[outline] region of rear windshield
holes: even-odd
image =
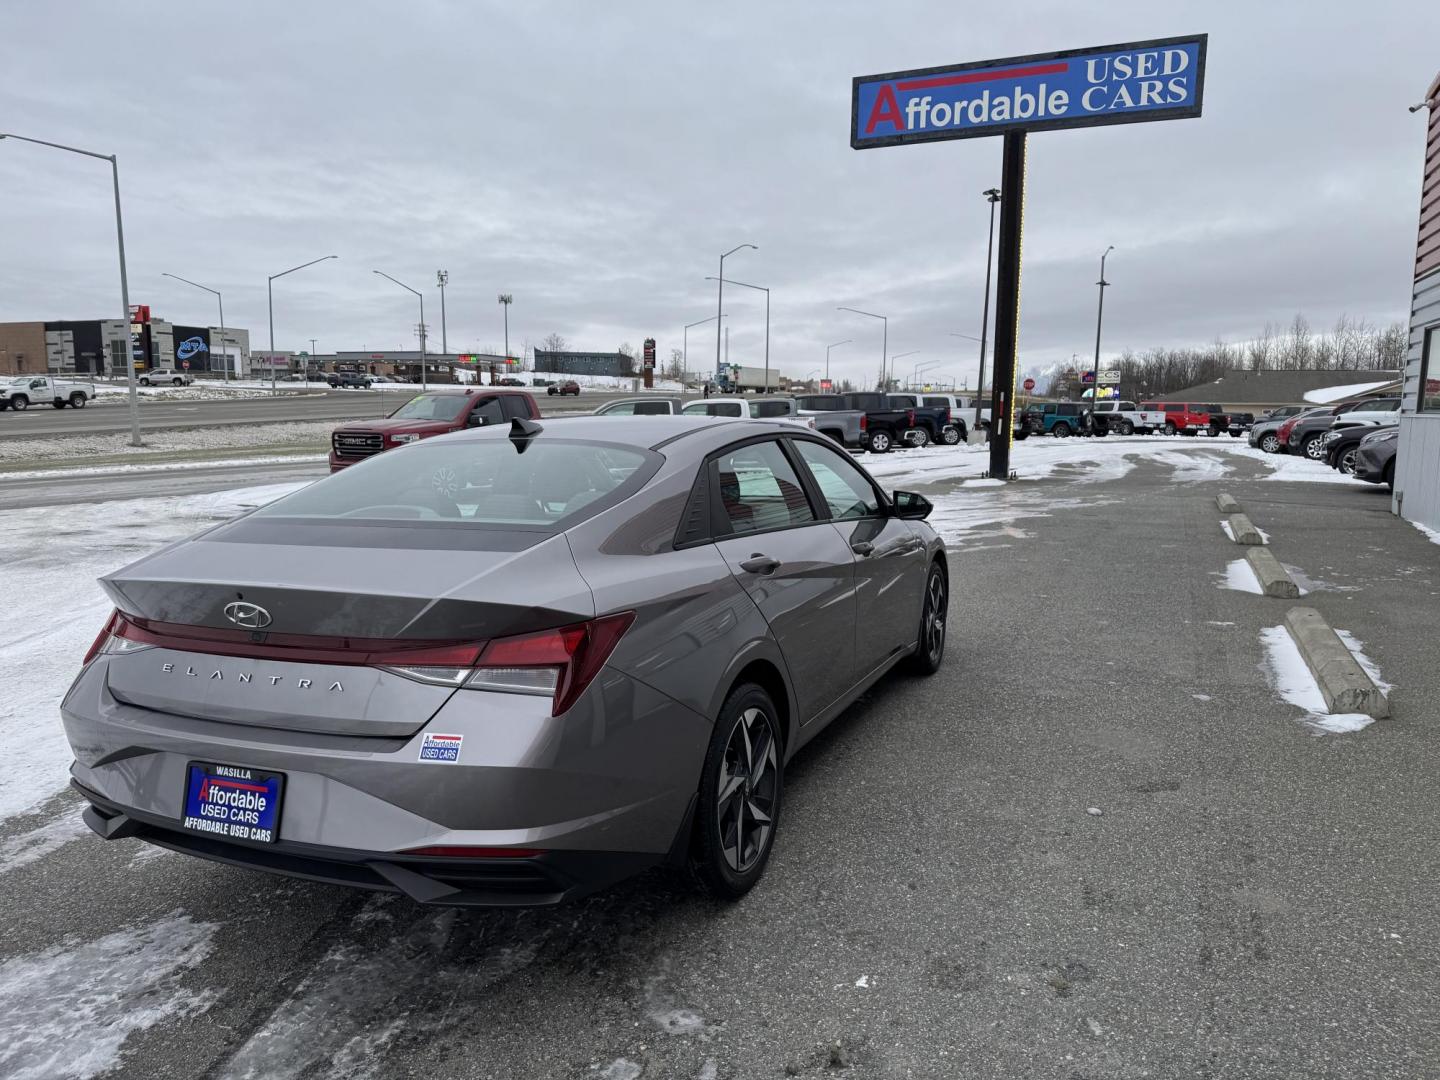
[[[452,393],[448,394],[423,394],[413,398],[391,414],[391,418],[424,420],[453,421],[458,417],[471,399],[470,395]]]
[[[926,396],[923,400],[925,406],[930,407],[950,407],[950,399],[943,397]]]
[[[788,402],[782,401],[762,401],[749,403],[749,413],[752,418],[765,418],[778,417],[790,415],[790,410]]]
[[[742,404],[737,401],[722,401],[716,402],[701,401],[688,404],[682,409],[682,415],[695,415],[737,417],[741,416]]]
[[[536,439],[520,452],[509,437],[478,440],[443,440],[419,443],[377,455],[270,504],[250,516],[335,522],[440,522],[549,529],[569,528],[584,508],[600,509],[642,484],[658,463],[657,456],[632,447],[576,441]]]
[[[843,397],[828,395],[811,395],[802,397],[796,399],[799,408],[817,411],[845,411],[845,403]]]

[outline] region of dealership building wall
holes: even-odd
[[[1409,350],[1405,375],[1392,509],[1402,517],[1440,531],[1440,76],[1435,77],[1427,94],[1429,113],[1411,308]]]
[[[121,319],[102,320],[55,320],[40,322],[0,323],[0,375],[49,373],[93,376],[123,376],[127,331]],[[191,373],[223,372],[227,366],[233,377],[249,372],[249,331],[226,326],[223,336],[218,328],[177,325],[161,319],[152,319],[141,326],[136,344],[137,370],[188,366]]]

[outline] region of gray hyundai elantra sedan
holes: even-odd
[[[888,495],[831,441],[780,422],[658,416],[525,420],[426,440],[375,457],[102,578],[116,607],[61,705],[86,821],[103,838],[131,837],[209,859],[327,882],[400,892],[422,903],[499,905],[557,903],[662,862],[687,867],[716,896],[740,897],[763,875],[781,816],[785,765],[799,749],[896,663],[932,674],[943,660],[949,576],[942,542],[923,520],[931,506],[915,493]]]

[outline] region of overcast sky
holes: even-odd
[[[772,288],[771,365],[798,378],[824,363],[826,343],[853,338],[832,353],[836,373],[871,379],[881,355],[880,323],[834,310],[842,303],[890,315],[889,350],[973,384],[977,345],[949,333],[979,334],[989,211],[980,191],[999,182],[999,138],[855,151],[847,145],[851,76],[1189,33],[1210,34],[1203,118],[1036,134],[1030,140],[1020,343],[1022,367],[1033,370],[1092,350],[1098,255],[1111,243],[1104,351],[1247,337],[1302,310],[1320,327],[1344,313],[1383,324],[1408,312],[1425,118],[1409,113],[1440,65],[1440,8],[1419,2],[1057,3],[646,2],[162,3],[93,3],[6,4],[0,12],[0,130],[119,154],[132,300],[175,322],[215,323],[212,297],[160,276],[165,270],[224,290],[227,321],[266,344],[266,276],[323,254],[341,257],[275,283],[277,348],[414,348],[415,298],[371,273],[375,267],[425,291],[433,348],[440,343],[436,269],[449,269],[448,338],[452,350],[501,346],[500,291],[512,293],[511,350],[558,331],[575,348],[606,350],[656,336],[662,358],[682,342],[681,326],[714,313],[718,255],[744,241],[758,245],[727,260],[727,276]],[[0,320],[111,317],[120,307],[108,173],[104,163],[13,142],[0,142]],[[762,362],[764,294],[737,289],[726,293],[732,363]],[[714,323],[690,331],[690,367],[714,363]]]

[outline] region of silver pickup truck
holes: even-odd
[[[49,376],[30,375],[13,377],[0,383],[0,412],[7,408],[22,412],[32,405],[52,404],[57,410],[69,405],[74,408],[82,408],[95,397],[95,385],[90,382],[59,380]]]
[[[833,439],[847,448],[861,448],[865,445],[866,413],[861,410],[846,409],[843,395],[818,394],[795,397],[799,416],[812,418],[817,432]]]

